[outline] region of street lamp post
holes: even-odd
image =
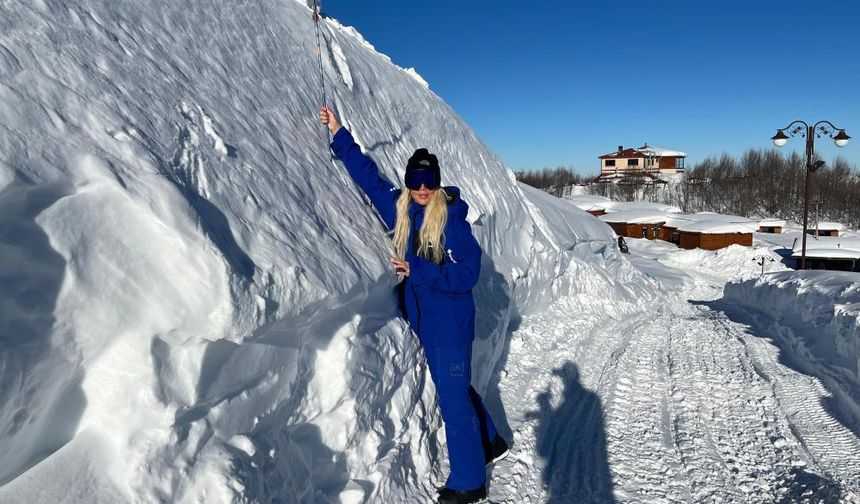
[[[778,130],[772,138],[774,145],[778,147],[783,147],[790,137],[800,136],[806,138],[806,164],[803,219],[802,240],[802,251],[800,268],[805,269],[809,197],[809,189],[811,174],[825,164],[822,160],[813,162],[814,152],[814,139],[824,137],[833,139],[837,147],[844,147],[851,138],[846,134],[844,129],[838,128],[828,121],[820,121],[811,126],[800,120],[795,120],[787,126]]]

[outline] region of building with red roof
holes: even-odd
[[[638,148],[625,148],[619,144],[617,151],[599,156],[601,170],[600,174],[594,181],[605,182],[633,177],[649,179],[656,182],[660,180],[660,175],[670,175],[683,172],[685,168],[685,159],[688,154],[684,152],[650,146],[646,144]]]

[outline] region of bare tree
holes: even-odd
[[[518,180],[558,196],[567,196],[576,184],[588,183],[588,193],[605,196],[617,201],[644,200],[660,202],[676,206],[686,213],[706,211],[755,217],[774,217],[798,222],[802,221],[805,172],[805,158],[796,152],[784,155],[774,149],[750,149],[737,159],[726,153],[716,157],[709,157],[687,170],[681,182],[663,184],[647,177],[631,177],[613,182],[596,183],[566,167],[548,168],[515,174]],[[842,158],[837,158],[830,164],[826,164],[812,175],[811,200],[818,213],[812,219],[839,221],[852,229],[860,229],[860,171]]]
[[[559,166],[555,168],[546,167],[542,169],[528,172],[524,171],[514,172],[517,180],[529,185],[546,191],[557,196],[562,197],[571,193],[573,186],[585,183],[590,179],[576,172],[571,168]]]
[[[772,150],[748,150],[737,160],[726,153],[717,158],[708,157],[687,171],[683,180],[656,192],[659,201],[677,206],[685,212],[709,211],[755,217],[775,217],[798,222],[802,220],[804,188],[805,164],[804,158],[795,152],[784,156]],[[836,158],[832,165],[826,165],[812,175],[811,198],[818,208],[818,217],[822,220],[835,220],[855,229],[860,228],[860,172],[844,159]]]

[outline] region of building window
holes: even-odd
[[[605,166],[610,167],[614,167],[616,166],[614,158],[610,160],[605,160]]]
[[[628,159],[627,161],[627,165],[628,167],[633,166],[639,166],[639,159]]]

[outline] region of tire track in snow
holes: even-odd
[[[824,410],[820,400],[827,393],[819,382],[778,363],[778,349],[768,340],[747,332],[747,327],[724,319],[706,307],[692,305],[680,294],[642,304],[637,315],[620,320],[570,314],[570,310],[552,309],[540,317],[527,317],[512,339],[508,370],[500,386],[516,438],[511,457],[496,468],[491,485],[492,502],[565,502],[574,497],[577,502],[606,502],[589,493],[589,470],[599,475],[599,467],[566,463],[586,474],[572,474],[568,483],[546,475],[565,465],[553,451],[543,448],[547,434],[558,437],[560,444],[589,441],[557,429],[548,433],[536,415],[529,415],[535,403],[546,402],[545,410],[564,417],[575,428],[591,433],[605,428],[608,469],[615,501],[637,503],[706,502],[735,503],[857,502],[853,494],[842,493],[840,486],[856,491],[852,476],[860,473],[860,449],[857,438]],[[564,403],[566,385],[562,370],[568,361],[577,369],[584,389],[595,391],[604,408],[602,421],[595,420],[587,405],[580,408]]]
[[[832,395],[818,379],[796,371],[779,362],[780,350],[769,341],[748,333],[745,327],[727,320],[724,314],[712,313],[711,319],[715,325],[734,329],[737,340],[743,347],[759,375],[769,383],[781,414],[781,422],[788,431],[786,437],[794,442],[797,457],[792,461],[792,477],[785,483],[797,497],[809,491],[812,496],[837,492],[841,488],[850,494],[841,496],[842,502],[860,502],[856,494],[860,491],[860,440],[828,412],[822,402]],[[808,476],[807,464],[809,469],[823,476]],[[816,502],[809,495],[804,502]]]
[[[777,488],[788,471],[790,455],[779,450],[783,443],[773,443],[784,435],[776,426],[778,405],[769,386],[757,373],[732,334],[702,318],[694,311],[689,311],[684,329],[676,334],[671,350],[672,368],[672,393],[676,413],[673,423],[676,441],[691,489],[691,499],[696,502],[773,502],[772,488]]]
[[[661,309],[656,317],[652,315],[638,317],[620,331],[633,333],[611,370],[610,388],[599,387],[599,391],[607,403],[607,424],[611,469],[619,499],[629,502],[670,503],[684,501],[687,490],[677,477],[681,463],[673,447],[668,426],[668,371],[665,359],[668,336],[664,325],[655,323],[666,320]]]

